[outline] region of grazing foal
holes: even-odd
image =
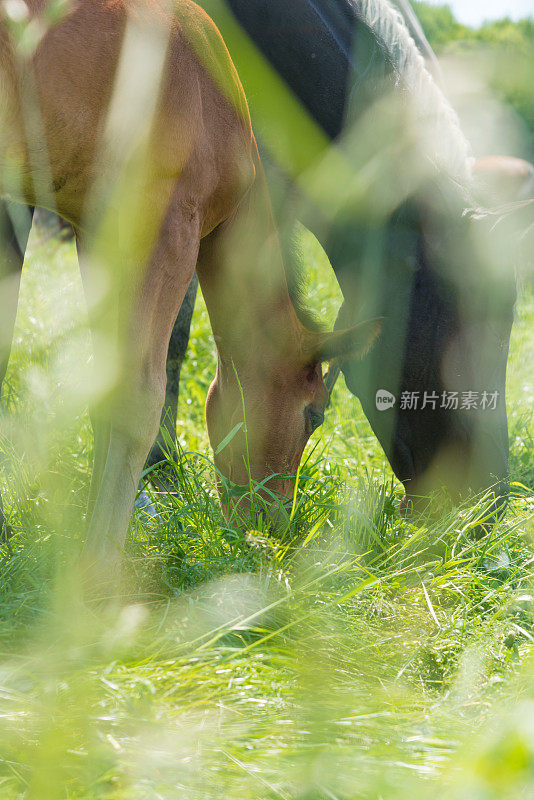
[[[207,424],[214,448],[246,417],[246,423],[215,459],[224,477],[245,485],[250,474],[259,481],[274,473],[271,489],[288,495],[292,482],[282,476],[295,473],[310,432],[321,422],[328,396],[322,379],[321,361],[357,350],[364,351],[378,331],[374,321],[345,332],[321,333],[309,330],[300,322],[289,296],[268,197],[242,89],[221,36],[205,13],[190,0],[170,4],[139,0],[77,0],[65,17],[47,30],[38,26],[43,7],[41,0],[28,0],[29,20],[40,33],[31,52],[13,42],[9,24],[0,22],[0,158],[2,194],[18,202],[55,208],[76,230],[84,286],[89,297],[97,367],[101,337],[113,340],[119,366],[114,388],[91,411],[95,437],[94,467],[89,500],[89,529],[84,553],[90,562],[115,564],[120,557],[142,468],[158,429],[165,388],[165,361],[172,327],[196,267],[218,350],[217,373],[207,400]],[[17,298],[0,296],[3,313],[13,316]],[[95,307],[95,298],[105,285],[104,297]]]

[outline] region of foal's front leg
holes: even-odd
[[[186,355],[190,334],[190,330],[198,286],[198,280],[195,274],[188,288],[172,331],[169,343],[166,365],[166,376],[167,380],[164,404],[160,427],[167,432],[171,442],[176,440],[177,409],[181,368]],[[164,459],[165,439],[160,430],[157,439],[152,447],[147,460],[147,466],[152,466]]]
[[[113,571],[120,562],[136,492],[146,458],[157,434],[165,393],[166,374],[165,367],[169,341],[173,325],[195,270],[199,247],[200,223],[196,214],[191,218],[178,212],[169,214],[163,226],[151,261],[131,308],[123,311],[127,320],[127,335],[120,337],[120,375],[113,396],[102,412],[109,427],[109,442],[102,478],[91,517],[84,552],[84,564],[108,572]]]
[[[21,273],[28,237],[32,226],[33,209],[18,204],[2,201],[0,205],[0,386],[0,392],[7,368],[11,348],[13,332],[17,309]],[[0,538],[8,538],[11,532],[5,521],[1,494],[0,496]]]

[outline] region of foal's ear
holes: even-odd
[[[325,333],[314,333],[311,338],[307,356],[313,363],[329,361],[336,358],[352,356],[362,358],[369,350],[379,334],[382,326],[383,318],[378,318],[360,323],[349,329]]]

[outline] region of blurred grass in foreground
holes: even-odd
[[[157,520],[138,513],[130,529],[125,605],[104,611],[79,606],[67,570],[79,533],[56,537],[56,530],[68,530],[69,508],[85,503],[92,445],[88,418],[75,386],[90,357],[90,346],[73,245],[31,240],[11,364],[6,383],[1,448],[14,482],[2,486],[14,537],[0,547],[0,796],[6,800],[229,798],[482,798],[534,797],[534,670],[530,651],[534,633],[533,553],[534,474],[533,421],[534,297],[528,290],[520,300],[512,341],[508,388],[512,477],[516,482],[510,510],[489,536],[477,541],[472,530],[485,513],[481,498],[437,521],[403,520],[396,510],[401,493],[357,404],[339,380],[325,426],[312,440],[301,476],[301,493],[294,521],[280,538],[260,530],[243,533],[226,525],[216,500],[203,417],[204,396],[214,368],[214,351],[203,303],[196,305],[189,356],[184,366],[179,414],[180,450],[171,454],[171,475],[181,491],[177,497],[154,494]],[[337,307],[336,286],[311,236],[302,243],[313,274],[313,306],[329,317]],[[48,451],[35,454],[38,428],[46,428]]]

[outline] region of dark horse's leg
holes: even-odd
[[[181,368],[186,354],[189,340],[191,321],[197,292],[198,280],[195,274],[187,291],[174,326],[169,344],[166,366],[167,381],[164,407],[162,413],[160,431],[147,459],[147,466],[152,466],[165,458],[165,438],[174,443],[176,435],[177,409]]]
[[[4,201],[0,202],[0,392],[5,375],[10,353],[18,300],[21,272],[28,238],[31,227],[34,209]],[[2,499],[0,494],[0,538],[8,538],[11,532],[5,521],[3,513]]]

